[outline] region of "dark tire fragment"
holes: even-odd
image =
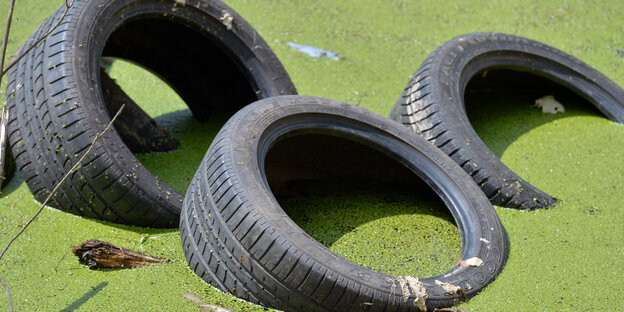
[[[1,145],[2,151],[0,154],[0,158],[2,170],[0,176],[0,188],[2,188],[8,184],[11,180],[14,174],[15,168],[15,161],[13,156],[11,152],[10,146],[8,142],[8,138],[6,137],[8,118],[5,122],[5,119],[3,115],[2,122],[2,130],[0,130],[1,134],[3,130],[5,136],[0,142],[3,142],[2,147]]]
[[[535,41],[516,36],[497,33],[474,33],[457,37],[443,44],[427,58],[413,76],[388,117],[407,126],[440,148],[464,169],[480,187],[493,204],[510,208],[527,209],[545,208],[554,204],[556,199],[523,180],[502,163],[485,145],[471,126],[464,105],[464,92],[469,82],[476,76],[490,70],[506,70],[527,73],[545,78],[571,90],[591,103],[607,117],[613,121],[624,122],[624,90],[600,73],[581,61],[559,50]]]
[[[32,50],[10,71],[7,87],[7,103],[12,112],[9,124],[9,140],[18,167],[35,198],[41,202],[89,146],[96,134],[104,129],[114,112],[108,111],[102,92],[100,72],[101,57],[121,58],[142,66],[165,80],[185,101],[197,119],[204,120],[215,110],[235,111],[260,98],[296,92],[282,65],[266,43],[246,21],[222,2],[214,0],[161,1],[157,0],[76,0],[64,19],[55,30]],[[119,223],[156,227],[171,227],[177,225],[183,196],[156,178],[136,158],[114,128],[101,139],[76,173],[72,175],[56,195],[50,205],[75,214]],[[23,46],[33,44],[59,21],[65,10],[65,5],[45,21]],[[220,20],[226,15],[233,19],[227,26]],[[121,114],[130,114],[132,109]]]
[[[261,100],[241,110],[226,123],[213,142],[188,189],[181,215],[181,238],[187,261],[196,274],[219,289],[255,303],[287,311],[416,311],[450,306],[473,296],[494,279],[506,261],[508,249],[505,232],[492,206],[468,175],[443,153],[405,127],[379,115],[345,103],[313,97],[284,96]],[[366,170],[375,173],[368,176],[378,182],[395,176],[403,181],[402,172],[414,180],[419,178],[438,194],[453,215],[462,236],[462,259],[472,259],[438,276],[419,279],[403,276],[389,276],[358,265],[335,254],[308,235],[291,220],[278,203],[272,191],[274,182],[298,178],[364,177]],[[349,146],[356,146],[357,154],[336,155],[328,143],[337,139]],[[286,151],[293,152],[290,164],[284,164],[281,157],[272,151]],[[299,152],[297,144],[311,150],[310,142],[317,142],[316,153]],[[330,165],[314,166],[317,159],[329,160]],[[419,291],[427,293],[426,301]],[[343,163],[330,163],[337,158]],[[287,170],[278,170],[285,165]]]

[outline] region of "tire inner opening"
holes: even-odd
[[[125,23],[114,31],[107,41],[102,53],[102,57],[114,57],[124,59],[140,65],[160,77],[176,91],[189,107],[195,117],[204,122],[212,110],[223,110],[233,112],[258,99],[255,92],[255,88],[242,70],[242,66],[227,51],[223,44],[201,29],[200,25],[184,25],[173,20],[166,20],[148,16]]]
[[[293,221],[307,233],[322,244],[339,255],[358,264],[388,275],[433,276],[446,272],[458,259],[461,253],[461,238],[452,216],[443,202],[418,176],[394,159],[368,146],[349,139],[323,134],[303,134],[283,139],[271,147],[265,158],[265,173],[269,184],[280,205]]]
[[[569,88],[547,78],[535,74],[509,69],[486,69],[474,75],[466,86],[464,94],[464,106],[471,124],[479,136],[491,151],[500,158],[506,149],[522,135],[542,125],[561,118],[583,115],[601,116],[602,114],[588,101]],[[541,108],[535,106],[535,100],[548,95],[551,95],[564,106],[565,113],[549,114],[543,113]]]
[[[100,78],[103,96],[110,116],[114,115],[122,103],[126,104],[124,112],[114,124],[115,129],[125,144],[148,171],[179,193],[184,194],[208,146],[223,124],[240,108],[258,99],[255,88],[234,58],[229,55],[224,47],[208,34],[191,25],[183,25],[173,20],[166,20],[148,16],[142,16],[121,26],[110,35],[102,52]]]

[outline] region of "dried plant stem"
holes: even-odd
[[[142,252],[143,250],[142,244],[150,239],[156,239],[161,237],[170,236],[177,236],[180,234],[178,233],[168,233],[170,234],[153,235],[149,235],[143,236],[140,240],[140,248]]]
[[[11,297],[8,285],[0,275],[0,281],[3,285],[5,289],[5,293],[7,297],[8,301],[9,311],[12,312],[13,312],[12,298]]]
[[[0,83],[4,74],[4,62],[5,60],[8,41],[10,29],[11,27],[14,8],[16,0],[12,0],[9,9],[5,30],[1,56],[0,61],[0,70],[1,68],[2,72],[0,75]]]

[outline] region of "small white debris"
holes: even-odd
[[[474,257],[466,260],[462,260],[459,264],[459,266],[464,267],[470,266],[477,267],[482,265],[483,264],[483,260],[477,257]]]
[[[222,17],[221,15],[220,21],[226,26],[227,30],[231,30],[234,17],[228,12],[225,10],[222,11]]]
[[[435,284],[443,288],[448,294],[452,295],[457,294],[457,293],[462,291],[462,288],[458,286],[448,283],[442,282],[438,280],[435,280]]]
[[[186,0],[174,0],[174,3],[172,9],[173,12],[177,12],[178,10],[178,5],[184,7],[186,6]]]
[[[489,240],[488,240],[484,238],[480,238],[480,241],[486,244],[487,249],[490,249],[490,244]]]
[[[554,114],[561,113],[565,113],[565,109],[564,107],[560,102],[556,101],[553,95],[547,95],[536,100],[535,102],[535,106],[541,108],[543,113]]]

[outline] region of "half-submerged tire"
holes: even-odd
[[[181,238],[187,261],[194,272],[211,284],[238,297],[266,306],[289,311],[422,311],[449,306],[474,295],[494,279],[506,260],[508,250],[505,232],[491,204],[466,173],[446,155],[402,125],[372,112],[342,102],[312,97],[284,96],[261,100],[243,109],[230,119],[215,138],[188,189],[181,215]],[[290,219],[278,203],[272,191],[274,183],[295,178],[359,177],[376,167],[378,176],[369,176],[379,182],[393,177],[387,173],[397,170],[433,189],[452,213],[462,236],[461,264],[438,276],[419,279],[406,276],[389,276],[358,265],[332,252],[308,235]],[[339,139],[336,149],[346,145],[344,155],[335,155],[329,143]],[[288,151],[292,157],[280,157],[280,151]],[[317,160],[330,162],[315,166]],[[343,163],[331,164],[338,157]]]
[[[51,34],[38,44],[10,71],[7,89],[7,103],[10,108],[9,139],[17,165],[35,198],[41,202],[87,149],[96,135],[104,129],[116,111],[108,111],[102,92],[100,62],[102,57],[120,58],[142,66],[160,77],[174,89],[186,103],[196,118],[202,121],[214,110],[235,111],[257,99],[296,92],[284,68],[266,43],[246,21],[222,2],[214,0],[161,1],[156,0],[76,0],[59,25],[66,9],[64,5],[41,25],[23,46],[28,47],[51,30]],[[120,128],[111,130],[98,142],[79,170],[63,185],[50,205],[75,214],[120,223],[156,227],[172,227],[178,225],[183,196],[152,175],[134,156],[120,135],[124,130]],[[129,114],[137,110],[126,110],[121,114]],[[116,122],[125,122],[123,117]]]
[[[444,151],[467,172],[480,187],[493,204],[510,208],[529,209],[548,207],[556,202],[554,198],[525,181],[503,164],[486,146],[471,126],[464,105],[464,90],[473,77],[488,70],[509,70],[528,73],[545,78],[571,90],[585,99],[613,121],[624,122],[624,90],[600,73],[581,61],[559,50],[535,41],[511,35],[496,33],[474,33],[457,37],[443,44],[427,58],[413,76],[391,112],[389,117],[409,127]]]

